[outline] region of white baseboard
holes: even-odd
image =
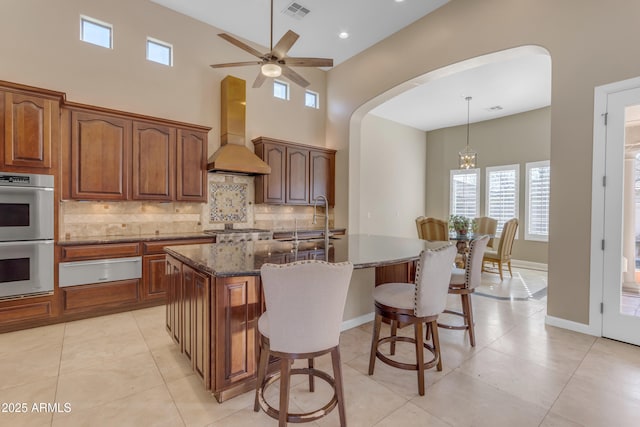
[[[543,271],[548,271],[547,266],[547,264],[528,261],[522,260],[512,259],[511,263],[512,267],[515,267],[527,269]]]
[[[341,327],[341,332],[356,327],[374,320],[375,315],[374,311],[361,316],[351,319],[343,321]]]
[[[562,328],[589,335],[600,337],[602,332],[593,326],[586,324],[579,323],[556,317],[547,315],[545,318],[545,323],[549,325]]]

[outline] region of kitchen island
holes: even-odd
[[[165,248],[167,289],[168,293],[166,324],[167,329],[207,388],[211,390],[216,398],[220,402],[254,388],[256,371],[257,319],[264,310],[259,268],[265,263],[283,264],[299,260],[318,259],[334,262],[352,261],[355,269],[375,269],[375,278],[367,283],[356,283],[356,271],[350,287],[364,287],[366,298],[361,295],[347,299],[346,313],[351,300],[361,304],[363,299],[366,313],[373,311],[373,303],[369,294],[374,284],[392,281],[407,281],[413,279],[415,262],[422,250],[436,248],[448,243],[382,236],[360,235],[347,235],[337,239],[331,239],[327,247],[323,239],[297,242],[262,241],[179,246]]]

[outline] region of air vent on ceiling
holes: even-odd
[[[503,110],[503,107],[499,105],[495,105],[497,106],[493,106],[485,109],[490,112],[494,112],[498,111]]]
[[[293,1],[281,12],[286,15],[291,16],[297,19],[301,19],[305,17],[310,11],[309,9],[303,6],[295,1]]]

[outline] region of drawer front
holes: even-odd
[[[21,305],[11,306],[0,308],[0,323],[11,322],[23,322],[27,320],[43,318],[49,318],[52,314],[52,305],[51,301],[44,301],[35,303]]]
[[[138,279],[142,277],[142,257],[130,257],[126,258],[120,258],[100,260],[69,262],[59,263],[59,286],[63,287],[95,283],[119,281],[119,280]]]
[[[132,304],[139,301],[139,289],[140,279],[135,279],[115,282],[77,286],[62,289],[63,295],[64,312],[75,311],[82,311],[99,307],[101,308],[131,303]]]
[[[201,244],[205,244],[214,243],[215,239],[213,238],[201,238],[197,239],[191,239],[169,240],[164,241],[144,242],[142,243],[143,247],[143,252],[145,255],[150,254],[158,254],[163,253],[164,246],[175,246],[184,245]]]
[[[137,243],[119,243],[115,244],[93,245],[69,246],[63,246],[61,252],[61,261],[87,260],[94,259],[99,259],[119,257],[130,257],[140,255],[140,245]]]

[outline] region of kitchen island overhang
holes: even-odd
[[[219,402],[254,389],[256,375],[257,321],[264,308],[260,278],[260,267],[265,263],[282,264],[300,260],[317,259],[333,262],[351,261],[355,267],[347,299],[344,322],[356,327],[353,318],[367,319],[374,308],[371,294],[374,284],[411,281],[415,273],[415,264],[422,250],[438,248],[451,243],[445,242],[432,242],[416,239],[369,235],[347,235],[337,239],[331,239],[327,247],[324,240],[295,242],[263,241],[193,245],[166,248],[166,282],[168,295],[166,325],[168,331],[203,382],[205,388],[210,389]]]

